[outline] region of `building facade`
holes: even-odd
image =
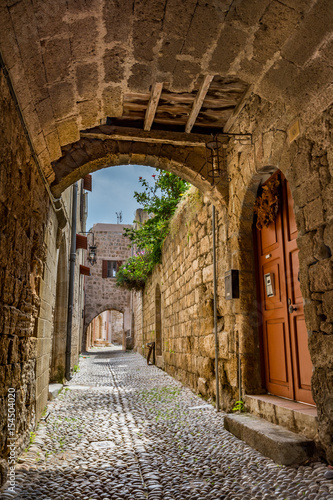
[[[121,313],[123,322],[122,330],[130,345],[131,342],[132,318],[131,306],[132,304],[132,294],[127,290],[122,289],[116,286],[116,276],[118,268],[122,264],[132,255],[132,251],[129,247],[130,240],[123,236],[124,229],[132,227],[130,225],[118,224],[106,224],[98,223],[93,226],[88,237],[91,242],[93,237],[96,248],[96,256],[97,262],[90,269],[90,276],[86,276],[85,287],[85,331],[84,348],[89,348],[98,339],[111,341],[111,336],[112,327],[108,328],[108,333],[105,328],[98,333],[98,337],[93,335],[93,330],[89,326],[94,319],[106,311],[110,311],[110,319],[112,314],[115,321]]]

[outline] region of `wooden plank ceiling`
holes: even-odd
[[[136,128],[147,131],[159,130],[200,134],[222,133],[226,124],[232,122],[236,112],[238,113],[241,104],[244,100],[244,96],[248,97],[248,85],[237,78],[223,78],[219,76],[209,76],[202,77],[192,92],[188,93],[182,93],[170,92],[168,83],[154,83],[150,93],[128,93],[124,95],[123,114],[121,118],[108,118],[107,125]]]

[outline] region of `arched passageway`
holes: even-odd
[[[124,340],[124,316],[123,312],[112,309],[107,309],[92,319],[86,330],[86,345],[87,349],[94,347],[103,346],[122,345]]]
[[[256,307],[251,228],[257,179],[264,167],[280,169],[289,181],[294,202],[299,247],[300,281],[311,356],[313,364],[312,393],[318,407],[320,441],[329,460],[333,461],[332,424],[332,288],[333,279],[332,256],[332,69],[330,59],[333,11],[330,2],[282,2],[270,0],[253,5],[246,0],[227,4],[210,0],[204,3],[163,1],[117,3],[100,0],[96,2],[13,1],[1,6],[0,57],[1,179],[1,336],[1,373],[7,374],[2,400],[6,410],[8,387],[19,389],[20,404],[17,417],[18,449],[25,448],[30,430],[41,415],[47,399],[48,372],[56,294],[56,251],[65,226],[71,227],[73,183],[92,171],[114,165],[145,164],[172,171],[199,188],[220,212],[221,270],[240,270],[240,298],[225,303],[223,273],[220,277],[219,333],[224,351],[221,356],[221,386],[225,391],[225,406],[230,405],[238,383],[236,354],[241,354],[246,393],[260,388],[259,370],[250,368],[258,363],[258,336],[254,325]],[[225,177],[212,188],[205,167],[205,144],[215,132],[253,134],[249,145],[230,138],[226,147]],[[197,388],[198,372],[191,358],[195,348],[211,352],[211,332],[199,347],[194,339],[185,339],[186,327],[182,327],[183,338],[168,347],[167,356],[173,371],[181,364],[185,382]],[[209,235],[202,230],[200,251],[205,254],[205,272],[196,278],[200,284],[196,299],[190,298],[186,313],[175,312],[174,318],[191,317],[192,300],[200,302],[200,317],[211,314],[210,267],[208,252]],[[111,300],[90,314],[86,307],[87,321],[106,307],[124,311],[125,331],[130,323],[128,310]],[[203,390],[212,390],[206,382],[213,372],[213,364],[200,360],[207,377],[200,377]],[[3,457],[6,452],[6,428],[3,416],[0,445]],[[195,239],[183,224],[178,232],[191,242]],[[202,333],[211,330],[211,321],[201,320]],[[76,311],[75,322],[82,318],[82,311]],[[237,347],[238,331],[244,332]],[[190,354],[179,351],[189,348]]]

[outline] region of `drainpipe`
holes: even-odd
[[[220,408],[219,397],[219,371],[218,367],[219,351],[218,341],[217,326],[217,284],[216,261],[216,245],[215,222],[215,207],[216,206],[212,205],[212,224],[213,246],[213,276],[214,298],[214,323],[215,345],[215,362],[216,384],[216,408],[219,413]]]
[[[71,248],[70,255],[70,269],[69,286],[68,309],[67,327],[66,350],[66,361],[65,378],[70,381],[71,377],[71,348],[72,334],[73,312],[74,290],[75,269],[76,253],[76,240],[77,198],[78,186],[77,181],[73,186],[72,214]]]

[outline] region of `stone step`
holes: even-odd
[[[291,431],[296,433],[301,434],[311,440],[318,442],[318,428],[317,411],[316,407],[302,403],[271,395],[266,394],[264,395],[245,395],[244,398],[246,408],[249,413],[286,428]]]
[[[224,428],[265,456],[270,458],[279,464],[288,465],[300,464],[314,457],[316,452],[316,447],[314,441],[292,432],[281,426],[272,423],[250,414],[229,414],[224,419]]]

